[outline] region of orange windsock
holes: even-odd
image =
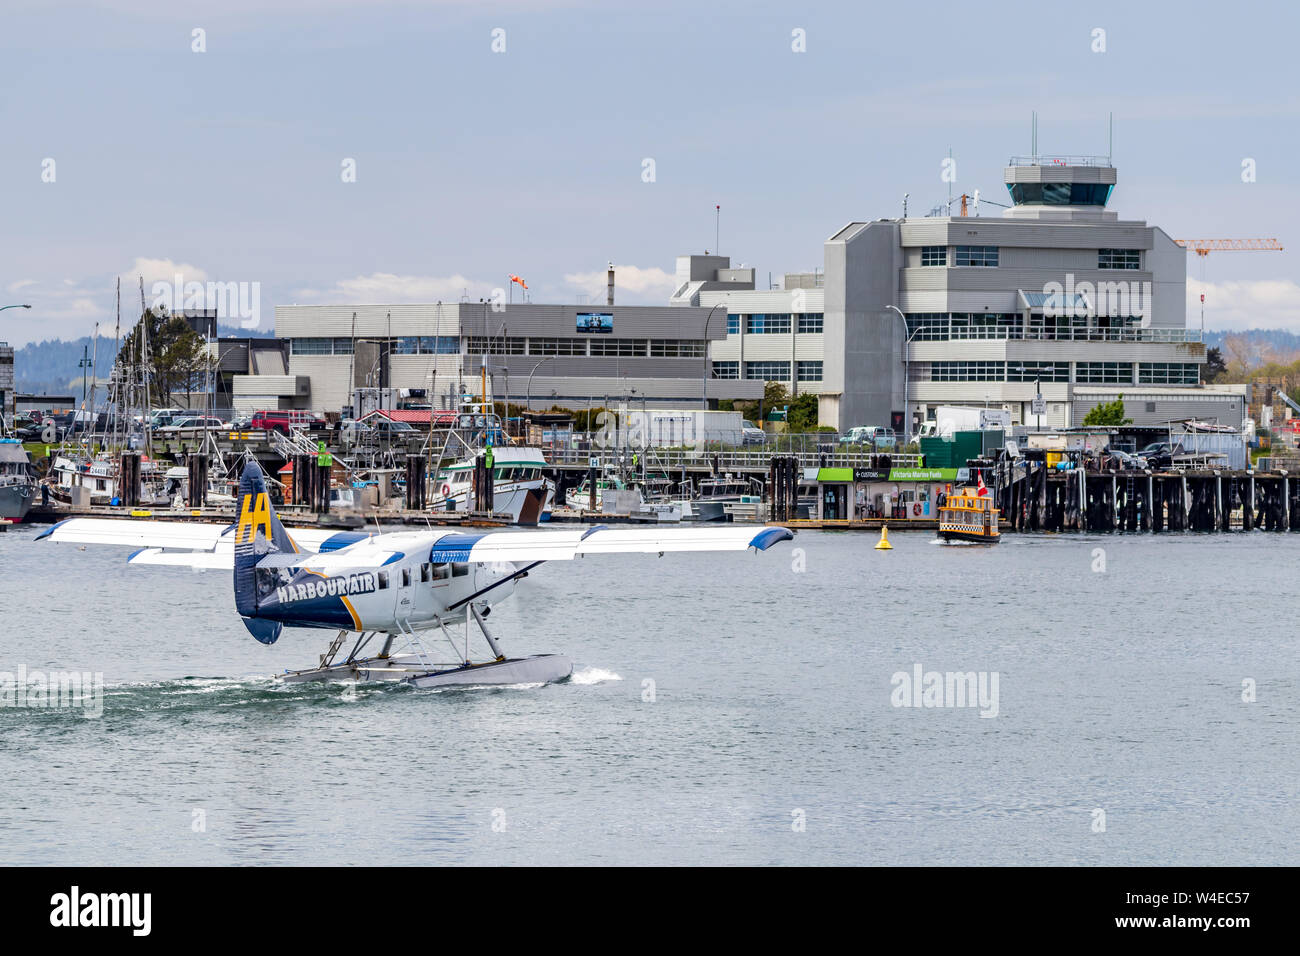
[[[511,273],[508,277],[511,282],[519,284],[523,289],[527,289],[528,287],[524,279]]]

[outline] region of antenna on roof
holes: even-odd
[[[1113,150],[1113,112],[1109,112],[1108,133],[1108,151],[1107,158],[1108,164],[1112,164]]]
[[[1031,111],[1031,159],[1036,166],[1038,157],[1037,138],[1037,115],[1036,111]]]

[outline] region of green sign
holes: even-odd
[[[889,475],[889,481],[956,481],[958,472],[958,468],[891,468]]]
[[[818,470],[817,480],[820,482],[852,482],[854,479],[853,469],[841,467],[823,467]]]

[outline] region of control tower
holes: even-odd
[[[1073,221],[1094,222],[1117,221],[1118,215],[1105,209],[1116,183],[1116,170],[1107,157],[1067,156],[1036,156],[1032,157],[1013,157],[1004,171],[1004,178],[1013,206],[1002,213],[1005,218],[1066,222]]]

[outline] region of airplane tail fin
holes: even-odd
[[[256,566],[269,552],[297,553],[299,549],[281,523],[271,503],[263,471],[256,462],[250,461],[245,467],[240,480],[239,492],[240,510],[235,532],[234,557],[234,587],[236,606],[251,634],[262,643],[271,644],[278,638],[282,628],[280,623],[258,618],[258,586]]]

